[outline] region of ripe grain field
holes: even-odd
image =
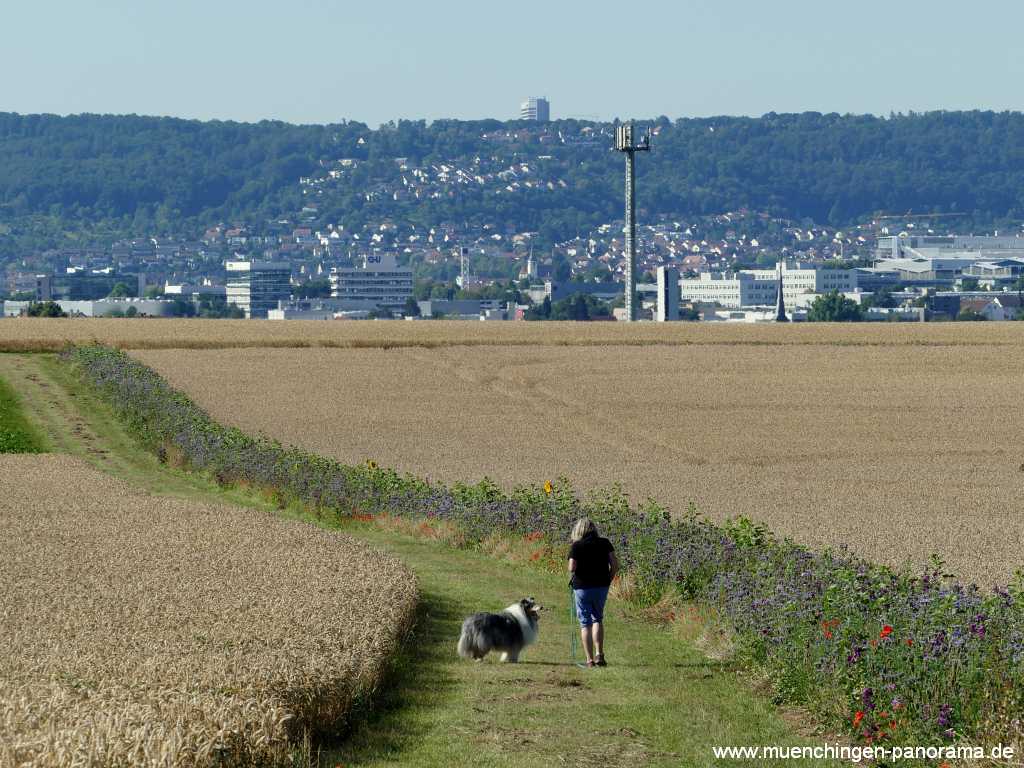
[[[377,681],[415,613],[416,578],[394,558],[350,538],[269,514],[222,505],[162,498],[143,493],[71,456],[0,456],[0,511],[5,531],[0,540],[0,648],[0,766],[101,765],[211,765],[266,764],[287,758],[306,729],[334,731]]]
[[[827,344],[837,346],[969,346],[1024,347],[1024,329],[1015,323],[861,324],[793,324],[781,327],[773,324],[644,323],[631,325],[611,322],[479,323],[460,321],[404,322],[309,321],[257,322],[242,320],[170,319],[96,319],[0,318],[0,351],[58,351],[67,344],[101,343],[125,349],[210,349],[255,347],[402,348],[406,347],[549,346],[782,346]]]
[[[371,458],[383,465],[447,481],[492,477],[503,484],[536,483],[564,474],[583,490],[619,482],[635,497],[651,496],[680,512],[691,502],[716,521],[743,514],[814,548],[845,545],[883,564],[920,566],[938,552],[954,572],[985,585],[1006,581],[1023,560],[1024,530],[1017,503],[1024,486],[1023,458],[1013,439],[1024,425],[1018,404],[1024,360],[1019,353],[1024,331],[1015,324],[894,327],[814,326],[670,330],[662,335],[678,342],[637,347],[660,332],[646,325],[610,344],[601,344],[603,330],[583,330],[580,344],[564,344],[567,328],[557,325],[535,343],[451,345],[451,323],[434,332],[439,348],[150,350],[133,353],[197,399],[219,420],[355,464]],[[431,328],[431,323],[387,323],[401,339],[407,326]],[[466,323],[468,338],[476,338],[476,325]]]

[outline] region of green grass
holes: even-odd
[[[329,525],[396,554],[416,573],[422,598],[416,632],[394,661],[390,675],[352,731],[336,744],[320,745],[322,766],[575,766],[708,766],[724,764],[713,757],[712,745],[821,744],[791,716],[785,716],[727,664],[712,661],[664,627],[632,617],[622,605],[610,601],[607,619],[607,669],[579,669],[569,658],[571,626],[565,576],[366,523],[350,522]],[[156,493],[267,509],[265,499],[240,491],[224,491],[202,476],[169,469],[135,444],[107,407],[90,394],[54,357],[43,355],[0,355],[0,375],[8,378],[33,420],[41,425],[54,449],[82,457],[98,468]],[[462,660],[454,653],[461,620],[472,611],[499,609],[528,594],[545,605],[539,642],[524,653],[520,665],[499,664],[492,657],[479,664]],[[301,509],[288,509],[284,513],[308,518]],[[800,761],[779,761],[777,765],[801,765]]]
[[[38,453],[46,450],[47,445],[40,431],[25,416],[20,398],[4,379],[0,377],[0,453]]]
[[[398,535],[371,525],[354,523],[341,528],[395,553],[418,574],[423,600],[418,633],[399,658],[394,685],[384,692],[379,708],[341,746],[324,752],[324,765],[384,766],[497,765],[712,766],[715,745],[808,744],[812,740],[796,735],[790,722],[726,664],[710,660],[666,628],[630,616],[625,607],[610,600],[606,617],[608,668],[580,669],[570,660],[570,638],[576,627],[570,624],[567,579],[532,566],[512,564],[475,551],[458,550],[431,540]],[[525,651],[519,665],[465,662],[455,655],[454,646],[463,617],[477,610],[496,610],[528,594],[545,605],[539,643]]]

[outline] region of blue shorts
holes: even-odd
[[[577,616],[582,627],[587,627],[594,623],[601,623],[603,619],[603,612],[609,591],[609,587],[596,587],[584,589],[574,589],[574,599]]]

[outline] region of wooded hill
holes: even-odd
[[[259,224],[273,219],[298,218],[303,207],[315,203],[305,218],[357,227],[385,219],[431,225],[448,221],[539,231],[545,240],[564,239],[621,216],[622,158],[610,150],[612,125],[568,120],[545,124],[491,121],[402,121],[372,129],[358,122],[304,126],[273,122],[253,124],[132,116],[0,114],[0,254],[79,231],[115,236],[155,234],[197,236],[205,225],[220,222]],[[640,204],[645,215],[683,216],[749,208],[788,218],[840,225],[862,220],[877,211],[965,212],[964,227],[986,228],[1024,219],[1024,117],[1021,113],[939,112],[882,117],[815,113],[641,121],[654,129],[653,151],[638,160]],[[398,194],[414,169],[422,169],[422,195]],[[523,163],[531,167],[511,190],[501,170]],[[465,172],[469,182],[440,178],[440,164]],[[353,160],[339,173],[339,159]]]

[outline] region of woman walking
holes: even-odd
[[[568,566],[570,573],[576,611],[581,627],[582,642],[588,667],[606,666],[604,651],[603,612],[610,585],[619,568],[619,563],[609,540],[601,537],[594,523],[584,516],[576,522],[572,530]]]

